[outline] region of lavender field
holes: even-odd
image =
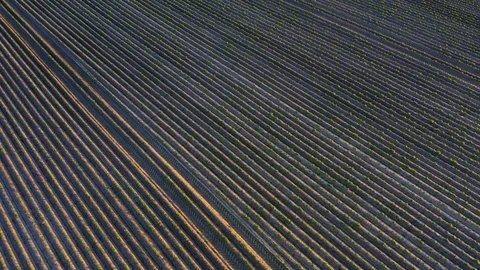
[[[0,269],[443,269],[480,269],[480,1],[448,1],[385,0],[381,1],[327,0],[175,0],[171,1],[147,0],[0,0]]]

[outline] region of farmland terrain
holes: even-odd
[[[176,0],[172,1],[146,0],[0,0],[0,269],[416,269],[480,269],[480,1],[465,0],[454,1],[252,0]]]

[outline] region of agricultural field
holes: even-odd
[[[350,0],[80,0],[0,0],[0,269],[428,269],[480,269],[480,1]]]

